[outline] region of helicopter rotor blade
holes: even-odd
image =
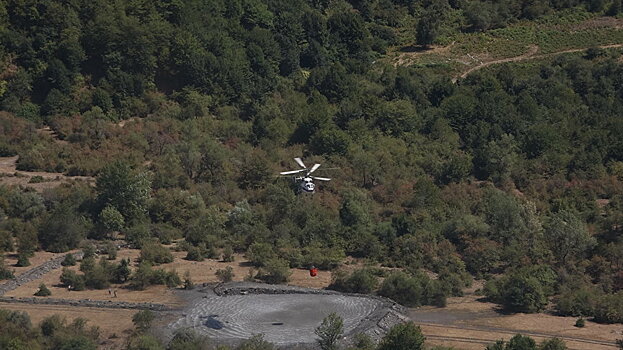
[[[297,157],[293,159],[298,163],[296,164],[299,164],[302,168],[306,169],[307,168],[303,162],[301,158]]]
[[[294,174],[306,171],[308,169],[300,169],[298,170],[288,171],[284,172],[280,172],[280,175],[287,175]]]
[[[324,181],[328,181],[332,180],[329,178],[319,177],[313,176],[309,176],[313,179],[316,180]]]
[[[319,168],[321,164],[315,164],[309,171],[307,174],[308,176]]]

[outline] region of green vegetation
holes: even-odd
[[[234,275],[233,268],[230,266],[225,267],[227,268],[222,269],[218,269],[215,273],[220,282],[231,282],[233,279]]]
[[[8,1],[0,3],[0,156],[18,156],[17,169],[95,176],[95,185],[73,180],[42,192],[16,186],[0,185],[0,250],[17,250],[23,266],[37,249],[63,253],[79,247],[86,238],[104,248],[112,261],[115,253],[106,243],[121,237],[141,252],[140,263],[95,260],[95,247],[86,248],[79,272],[64,268],[60,283],[75,290],[128,282],[130,288],[143,289],[153,284],[182,285],[177,273],[151,267],[173,260],[168,244],[185,251],[187,260],[230,259],[244,253],[258,271],[250,276],[269,283],[287,283],[291,268],[335,269],[349,257],[396,270],[381,282],[372,269],[336,276],[333,287],[345,291],[380,294],[407,305],[444,305],[447,297],[460,295],[473,278],[488,279],[485,295],[511,312],[541,312],[553,300],[558,313],[611,323],[623,321],[623,140],[623,87],[620,49],[594,49],[521,63],[491,66],[453,84],[443,50],[431,50],[434,60],[411,66],[387,64],[396,50],[423,49],[412,44],[447,44],[450,57],[486,52],[490,58],[515,56],[538,44],[537,54],[623,41],[616,17],[621,11],[620,1],[445,1],[353,1],[195,0],[179,1]],[[289,167],[294,156],[304,156],[308,164],[323,163],[333,181],[320,183],[314,196],[296,195],[289,181],[271,176]],[[130,342],[131,349],[154,343],[143,334]],[[0,279],[12,278],[11,270],[0,260]],[[49,125],[54,137],[36,130]],[[75,264],[68,255],[62,265]]]
[[[383,338],[378,346],[378,350],[419,350],[424,348],[424,344],[425,338],[422,333],[420,327],[415,325],[413,322],[402,323],[391,328],[387,334]]]
[[[33,326],[27,313],[20,311],[0,310],[0,348],[5,349],[40,349],[44,350],[51,349],[69,349],[96,350],[99,336],[99,329],[96,327],[87,327],[87,320],[80,318],[75,319],[69,324],[64,318],[54,315],[43,319],[38,326]]]
[[[34,295],[37,296],[49,296],[53,294],[51,292],[44,283],[41,283],[38,290]]]
[[[322,322],[321,325],[316,328],[315,333],[319,337],[318,344],[322,350],[339,350],[338,342],[342,338],[343,330],[343,319],[335,313],[332,313],[325,317]]]

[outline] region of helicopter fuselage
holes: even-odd
[[[300,182],[300,189],[305,192],[313,193],[315,190],[315,185],[313,182],[312,178],[308,177],[296,177],[294,178],[295,182]]]

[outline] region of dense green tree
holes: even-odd
[[[584,223],[572,213],[567,211],[563,211],[553,215],[547,224],[545,233],[550,248],[560,263],[565,265],[570,262],[582,259],[585,255],[595,244],[595,239],[590,236]]]
[[[405,323],[399,324],[391,328],[381,341],[378,348],[380,350],[416,350],[423,349],[425,338],[422,333],[420,327],[415,325],[413,322],[407,322]]]
[[[97,200],[102,207],[102,210],[109,206],[117,210],[117,212],[122,214],[126,222],[130,222],[134,220],[142,219],[147,212],[147,202],[150,196],[150,181],[146,173],[134,171],[127,163],[119,161],[111,164],[102,170],[97,179],[96,188],[98,195]]]
[[[76,248],[84,237],[88,223],[87,219],[79,215],[74,208],[64,204],[59,206],[46,215],[39,226],[38,231],[38,235],[39,241],[44,249],[55,252],[62,252]]]

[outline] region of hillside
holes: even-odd
[[[416,0],[171,0],[67,1],[7,0],[0,5],[0,252],[14,252],[23,264],[38,251],[63,252],[82,247],[85,241],[104,246],[117,239],[137,251],[124,279],[114,274],[124,259],[79,268],[89,290],[116,283],[129,288],[146,285],[140,274],[158,274],[161,284],[176,285],[174,276],[152,271],[150,265],[171,263],[169,246],[194,261],[243,253],[251,266],[249,278],[273,282],[287,282],[289,268],[333,270],[334,289],[381,294],[410,307],[446,304],[446,298],[460,296],[474,279],[486,280],[481,292],[507,312],[544,313],[587,318],[602,323],[623,324],[623,86],[621,1]],[[322,163],[317,175],[333,179],[318,183],[315,194],[298,195],[290,179],[275,176],[281,171],[298,169],[293,157],[302,157],[306,164]],[[347,259],[367,268],[337,272]],[[0,277],[10,277],[3,261]]]

